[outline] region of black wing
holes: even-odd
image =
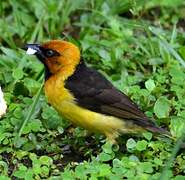
[[[80,106],[96,112],[114,116],[118,117],[125,120],[129,120],[133,121],[136,125],[142,126],[154,132],[162,132],[163,129],[156,127],[154,123],[149,120],[146,116],[138,107],[135,103],[128,98],[125,94],[118,90],[103,76],[97,71],[86,66],[83,60],[77,67],[75,73],[67,79],[65,87],[72,92],[75,97],[77,102]]]

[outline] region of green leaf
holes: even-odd
[[[46,156],[41,156],[39,159],[42,165],[43,164],[49,166],[53,163],[52,159],[50,157]]]
[[[128,138],[126,145],[127,149],[131,149],[135,148],[136,144],[136,141],[134,139],[130,138],[129,140]]]
[[[157,100],[154,106],[154,111],[155,115],[159,118],[167,118],[169,115],[170,108],[170,104],[168,99],[165,97],[163,96],[158,99]]]
[[[184,82],[185,78],[185,74],[181,69],[180,65],[174,65],[176,66],[173,66],[170,68],[170,72],[169,73],[172,78],[171,81],[175,84],[179,84],[180,85]]]
[[[149,91],[153,91],[155,89],[155,85],[154,80],[150,79],[145,82],[145,86]]]
[[[152,133],[148,132],[144,132],[143,135],[149,142],[152,138]]]
[[[32,103],[30,108],[27,114],[26,113],[26,117],[23,122],[19,130],[18,135],[20,137],[24,128],[25,127],[27,123],[30,119],[34,112],[37,104],[38,103],[41,92],[43,86],[42,84],[36,95],[33,99],[34,99],[33,103]]]
[[[75,180],[76,179],[73,174],[74,174],[72,170],[66,169],[63,173],[62,171],[60,178],[62,179],[71,180]]]
[[[15,171],[13,175],[16,177],[20,178],[21,179],[25,177],[27,171],[27,167],[23,165],[19,165],[21,166],[18,168],[19,169]]]
[[[107,164],[101,164],[99,167],[99,176],[102,177],[108,176],[111,172],[110,168],[111,170],[111,167]]]
[[[181,137],[184,132],[185,126],[185,118],[179,117],[172,117],[171,120],[170,128],[171,132],[174,137]]]
[[[0,163],[1,173],[4,174],[8,174],[8,164],[5,162],[1,160],[0,159]],[[0,178],[1,180],[1,175]]]
[[[14,142],[16,148],[19,148],[23,145],[28,141],[28,139],[23,137],[15,137]]]
[[[31,121],[28,125],[30,128],[30,130],[34,131],[32,132],[37,132],[41,129],[42,125],[41,121],[37,119],[35,119]]]
[[[184,60],[185,58],[185,46],[181,46],[179,50],[180,53]]]
[[[154,159],[154,163],[157,165],[162,166],[162,160],[158,158],[155,157]]]
[[[143,162],[143,164],[142,162],[140,166],[139,166],[143,171],[144,172],[148,173],[152,173],[153,171],[152,163],[150,162]]]
[[[110,160],[114,158],[114,155],[112,154],[107,154],[103,152],[99,154],[99,160],[103,162],[109,161]]]
[[[8,177],[3,175],[0,175],[0,179],[3,180],[12,180]]]
[[[22,79],[24,75],[24,74],[23,70],[19,68],[15,68],[12,73],[13,78],[16,80]]]
[[[179,175],[175,177],[174,180],[184,180],[185,178],[185,176],[181,175]]]
[[[36,94],[36,93],[41,86],[41,84],[35,80],[30,78],[24,78],[24,83],[25,87],[29,90],[31,94]]]
[[[146,150],[147,145],[147,141],[145,140],[140,140],[142,141],[138,141],[136,145],[136,148],[138,151],[142,151]]]
[[[131,155],[130,157],[129,155],[129,160],[134,161],[140,162],[139,161],[139,160],[137,156],[133,155]]]
[[[64,132],[64,128],[60,126],[58,127],[57,128],[58,132],[61,134],[65,133]]]
[[[8,56],[7,57],[14,59],[18,58],[17,57],[16,53],[13,49],[2,47],[1,48],[1,49],[3,52],[4,53]]]
[[[112,149],[112,144],[108,142],[106,142],[102,147],[104,152],[110,154],[113,152]]]
[[[113,167],[119,167],[123,164],[122,163],[119,159],[115,158],[113,161]]]
[[[106,50],[102,49],[100,49],[98,53],[99,53],[100,57],[104,59],[105,60],[110,61],[111,59],[110,55],[109,54]]]
[[[49,174],[49,168],[46,166],[42,166],[41,169],[41,175],[45,177],[47,177]]]

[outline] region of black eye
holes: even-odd
[[[55,51],[51,50],[47,50],[46,53],[47,58],[48,57],[52,57],[55,56]]]

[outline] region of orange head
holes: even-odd
[[[26,48],[28,54],[35,54],[38,58],[45,66],[48,71],[52,74],[56,74],[58,72],[62,69],[64,69],[69,66],[75,67],[80,61],[80,52],[78,47],[71,43],[66,41],[58,40],[52,40],[41,45],[37,44],[28,44],[25,46],[25,50]]]

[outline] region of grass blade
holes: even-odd
[[[185,62],[177,52],[169,43],[164,41],[160,41],[161,45],[172,55],[175,59],[179,61],[180,64],[184,67],[185,67]]]
[[[170,54],[177,60],[178,60],[180,64],[184,67],[185,67],[185,61],[172,46],[171,44],[166,41],[168,40],[163,39],[165,38],[161,36],[160,33],[159,33],[154,29],[151,27],[149,27],[149,30],[159,38],[161,46]],[[176,30],[175,25],[172,33],[171,42],[173,42],[176,35],[175,36]]]
[[[25,126],[30,119],[32,115],[35,110],[35,108],[38,102],[39,98],[40,97],[43,85],[43,82],[35,97],[34,96],[33,104],[32,102],[31,107],[27,114],[26,118],[24,120],[20,128],[18,133],[18,137],[20,137]]]
[[[170,167],[174,160],[178,152],[183,144],[183,143],[185,139],[185,134],[183,134],[177,141],[173,148],[172,153],[170,157],[165,165],[164,169],[163,170],[159,179],[160,180],[164,180],[168,179],[167,177],[168,171],[170,168]]]

